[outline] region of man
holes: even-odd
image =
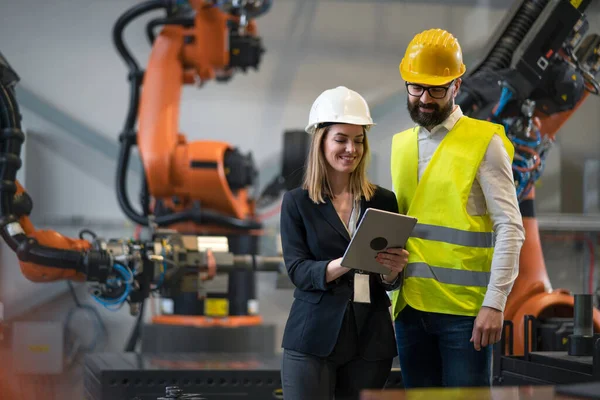
[[[460,44],[449,32],[434,28],[416,35],[409,45],[399,67],[402,78],[406,82],[408,112],[417,126],[394,135],[392,147],[391,174],[400,212],[418,218],[418,224],[406,247],[410,255],[401,289],[393,293],[393,309],[401,370],[405,387],[450,386],[490,386],[492,345],[501,339],[506,300],[518,273],[518,262],[524,234],[511,167],[514,150],[501,125],[465,117],[455,101],[465,69]]]

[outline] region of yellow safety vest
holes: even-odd
[[[421,311],[471,316],[477,315],[483,301],[489,281],[493,251],[493,224],[489,215],[473,216],[467,212],[467,201],[480,164],[494,134],[501,136],[512,163],[514,148],[500,125],[463,116],[440,143],[420,181],[418,181],[418,128],[409,129],[394,135],[392,143],[391,173],[400,213],[416,217],[419,221],[406,246],[409,256],[408,264],[403,272],[404,280],[401,288],[392,294],[394,320],[407,304]]]

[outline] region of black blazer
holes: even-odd
[[[284,332],[282,347],[322,357],[328,356],[335,346],[348,302],[353,299],[354,275],[353,270],[332,282],[326,283],[326,269],[329,262],[342,256],[350,242],[350,238],[331,201],[327,199],[325,204],[316,204],[310,199],[306,190],[298,188],[286,193],[283,198],[281,210],[281,235],[283,255],[289,277],[295,286],[293,302]],[[394,285],[389,285],[381,279],[380,274],[370,273],[370,318],[360,337],[361,356],[370,359],[394,358],[397,354],[396,343],[391,318],[388,309],[391,303],[386,291],[399,287],[400,277]],[[398,209],[396,197],[393,192],[378,186],[376,192],[370,201],[362,200],[359,222],[367,208],[376,208],[397,213]]]

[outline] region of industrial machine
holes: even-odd
[[[256,28],[255,19],[270,10],[272,1],[242,1],[220,2],[220,7],[210,6],[203,0],[180,1],[150,0],[134,6],[120,17],[114,26],[113,37],[116,49],[128,66],[131,91],[129,109],[120,140],[121,148],[117,172],[117,193],[119,202],[126,216],[139,225],[169,228],[181,233],[226,237],[224,244],[233,254],[257,254],[263,225],[256,212],[258,206],[269,205],[282,189],[290,189],[299,182],[291,177],[294,171],[301,171],[309,142],[303,132],[291,131],[285,133],[284,149],[293,149],[300,157],[283,157],[283,171],[260,196],[253,197],[250,192],[257,178],[257,171],[251,154],[244,154],[228,143],[210,140],[190,142],[178,131],[179,105],[182,88],[190,84],[202,85],[209,81],[227,82],[239,71],[246,72],[248,68],[258,69],[264,49]],[[159,343],[172,343],[178,350],[190,345],[185,340],[163,342],[160,337],[169,337],[176,332],[188,332],[194,336],[192,342],[199,343],[197,329],[190,330],[185,327],[224,325],[245,326],[244,337],[257,337],[254,347],[274,332],[260,328],[262,320],[257,310],[255,272],[246,270],[223,271],[218,262],[216,268],[223,272],[215,280],[216,270],[202,280],[204,296],[198,296],[196,273],[192,272],[183,276],[179,287],[174,286],[164,295],[173,300],[173,314],[156,316],[143,339],[144,349],[150,351]],[[146,70],[142,71],[124,43],[123,33],[128,24],[144,14],[162,9],[166,16],[150,20],[147,25],[147,34],[152,48]],[[126,178],[131,150],[137,145],[143,163],[142,188],[140,195],[141,213],[134,209],[127,194]],[[164,26],[157,35],[154,30],[160,26]]]
[[[227,82],[240,72],[259,68],[265,50],[257,33],[256,19],[270,10],[272,0],[237,1],[171,0],[149,0],[133,6],[116,21],[113,31],[114,46],[129,68],[130,94],[129,108],[121,136],[116,186],[119,203],[125,215],[134,223],[151,228],[167,228],[179,233],[220,237],[218,241],[211,241],[211,248],[222,248],[233,254],[258,255],[263,224],[256,211],[273,203],[282,190],[294,188],[299,182],[309,144],[307,135],[301,131],[285,132],[282,173],[273,180],[261,194],[251,192],[257,181],[257,171],[251,153],[244,154],[228,143],[216,140],[188,141],[179,130],[179,107],[183,88],[187,85],[203,85],[210,81]],[[155,315],[151,324],[143,326],[142,351],[202,351],[209,347],[213,350],[234,351],[235,347],[274,350],[275,326],[264,326],[258,308],[255,271],[245,269],[227,270],[219,259],[200,281],[196,271],[182,272],[178,284],[170,283],[161,295],[173,302],[169,314]],[[164,15],[148,21],[146,29],[151,51],[147,66],[143,71],[124,42],[124,31],[129,24],[139,18],[160,10]],[[131,151],[137,146],[143,165],[140,212],[134,208],[127,193],[127,177]],[[133,350],[137,336],[127,345],[126,350]],[[236,327],[235,331],[223,331],[220,327]],[[222,340],[208,340],[210,336],[220,336]],[[177,335],[178,340],[167,340]],[[234,334],[231,338],[221,336]]]
[[[555,337],[549,336],[540,341],[540,334],[544,334],[538,325],[544,324],[532,315],[526,315],[523,328],[524,346],[524,352],[521,356],[513,353],[514,335],[514,327],[511,321],[507,321],[502,341],[494,347],[493,366],[493,384],[497,386],[544,385],[554,385],[558,386],[578,384],[591,384],[594,389],[595,398],[600,398],[600,333],[594,333],[593,318],[593,294],[580,294],[575,296],[574,309],[574,316],[572,320],[572,333],[568,333],[563,328]],[[557,341],[556,347],[562,347],[563,343],[567,345],[564,351],[542,349],[539,345],[543,344],[548,348],[548,342]]]
[[[552,288],[546,271],[534,209],[535,184],[543,172],[546,157],[560,128],[590,95],[599,95],[600,87],[596,77],[600,69],[600,35],[587,33],[589,25],[584,12],[592,1],[546,0],[519,0],[514,2],[506,17],[499,25],[478,63],[469,69],[456,100],[466,115],[502,124],[515,147],[513,166],[516,188],[527,237],[521,252],[519,274],[506,305],[505,320],[512,321],[514,336],[514,355],[523,355],[525,339],[523,335],[525,316],[531,316],[544,322],[535,326],[548,332],[549,336],[572,332],[572,322],[574,299],[568,291]],[[566,350],[566,344],[555,340],[547,340],[538,347],[545,350]],[[600,331],[600,313],[594,308],[593,317],[595,331]],[[548,337],[540,333],[537,337]]]
[[[182,84],[212,79],[227,80],[238,70],[257,66],[263,49],[256,34],[255,18],[268,10],[271,1],[178,0],[174,1],[151,1],[132,7],[115,24],[115,44],[131,68],[132,101],[121,140],[122,148],[119,160],[117,194],[126,214],[137,223],[148,227],[147,237],[137,239],[123,238],[105,240],[83,229],[79,238],[68,238],[53,230],[36,230],[29,218],[34,203],[15,177],[22,163],[20,153],[25,136],[21,128],[21,116],[14,89],[20,77],[0,55],[0,119],[2,155],[0,159],[0,234],[19,259],[22,274],[32,282],[48,282],[64,280],[89,282],[95,300],[108,308],[119,308],[128,303],[132,315],[138,315],[138,323],[125,350],[133,350],[137,339],[145,300],[153,293],[176,300],[175,307],[179,314],[197,314],[198,303],[208,299],[206,282],[220,273],[229,274],[238,280],[233,295],[244,303],[236,311],[234,302],[227,302],[227,314],[248,315],[253,293],[253,272],[258,271],[280,271],[282,261],[281,257],[260,257],[253,245],[237,244],[228,234],[237,229],[245,232],[259,230],[262,226],[255,216],[254,203],[247,192],[256,174],[251,157],[242,155],[232,146],[218,142],[186,143],[185,138],[177,132],[176,109]],[[121,35],[128,22],[147,11],[160,8],[167,10],[167,18],[150,21],[148,32],[154,45],[148,72],[142,73],[122,42]],[[132,209],[125,192],[125,177],[131,149],[135,143],[140,145],[144,171],[143,213],[139,214]],[[292,181],[281,175],[266,188],[262,201],[271,200]],[[0,397],[8,399],[13,383],[3,378],[4,371],[0,370]],[[134,132],[141,83],[140,135]],[[160,34],[154,38],[154,27],[166,25]],[[285,165],[284,170],[301,170],[303,163],[296,167]],[[192,221],[192,228],[175,225]],[[171,336],[167,342],[179,342]]]

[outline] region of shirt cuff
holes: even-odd
[[[496,289],[492,288],[488,288],[482,304],[482,306],[489,307],[503,312],[505,308],[507,297],[504,293]]]
[[[392,291],[398,288],[400,284],[401,274],[398,274],[394,281],[390,282],[386,281],[383,274],[379,274],[380,280],[380,281],[382,285],[386,291]]]

